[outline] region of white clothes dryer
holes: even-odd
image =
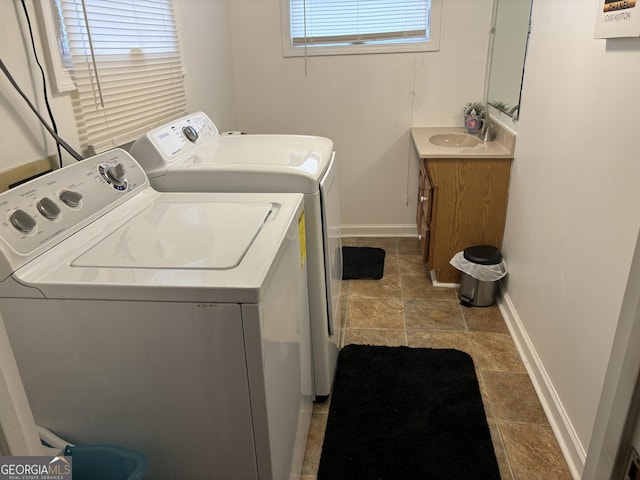
[[[138,139],[131,148],[131,153],[146,171],[153,187],[161,191],[208,192],[296,192],[304,194],[305,199],[309,297],[315,392],[316,400],[324,400],[331,392],[342,330],[341,299],[342,263],[339,188],[333,141],[325,137],[297,135],[220,135],[216,126],[204,112],[197,112],[152,130]]]
[[[150,186],[144,171],[126,151],[114,150],[67,167],[0,194],[0,308],[35,421],[72,442],[82,444],[116,444],[143,452],[148,459],[150,479],[282,479],[300,476],[312,406],[312,384],[302,194],[159,193]]]

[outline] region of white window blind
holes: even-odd
[[[72,76],[78,90],[72,95],[81,144],[87,154],[98,153],[133,140],[151,128],[185,114],[186,108],[182,63],[177,38],[171,0],[55,0],[64,22],[63,36],[72,66]]]
[[[337,54],[336,47],[414,44],[420,43],[423,47],[433,41],[433,4],[439,5],[440,0],[282,0],[287,2],[286,8],[289,14],[288,23],[288,45],[289,51],[301,47],[308,51],[304,54],[313,54],[313,49],[333,48],[332,52]]]

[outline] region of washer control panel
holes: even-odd
[[[169,160],[175,157],[186,153],[196,148],[204,142],[212,138],[218,137],[218,129],[208,116],[202,112],[198,112],[181,118],[172,123],[160,127],[149,132],[148,134],[152,142],[161,153],[163,157]]]
[[[0,238],[16,253],[27,254],[50,242],[55,244],[79,226],[110,210],[141,189],[148,186],[148,181],[143,170],[133,158],[123,150],[115,149],[52,172],[0,194]]]

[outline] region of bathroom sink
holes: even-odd
[[[432,144],[443,147],[461,148],[462,147],[476,147],[480,142],[479,138],[465,133],[445,133],[443,134],[436,134],[431,136],[429,140]]]

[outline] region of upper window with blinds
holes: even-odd
[[[186,103],[181,55],[179,49],[171,0],[51,0],[61,24],[57,30],[63,63],[69,69],[76,88],[72,94],[72,98],[81,145],[86,155],[98,153],[134,140],[149,129],[186,114]]]
[[[383,53],[417,51],[434,51],[439,49],[439,35],[441,0],[281,0],[283,40],[283,56],[334,55],[338,54]]]

